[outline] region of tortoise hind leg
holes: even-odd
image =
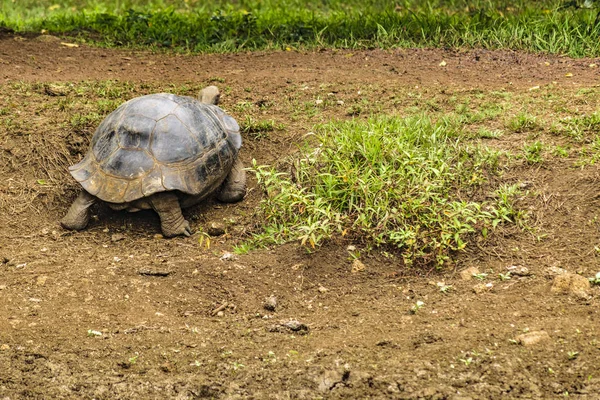
[[[161,192],[153,195],[149,198],[150,204],[160,217],[161,223],[161,229],[165,237],[172,237],[180,235],[190,236],[192,232],[189,223],[184,218],[182,214],[178,198],[173,192]]]
[[[217,197],[219,201],[230,203],[236,202],[242,200],[246,193],[246,172],[242,163],[239,157],[236,157],[236,159],[231,170],[222,185]]]
[[[67,214],[60,222],[60,223],[64,228],[72,230],[80,230],[85,228],[89,222],[90,214],[90,207],[97,201],[96,197],[83,190],[71,205]]]

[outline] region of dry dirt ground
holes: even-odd
[[[228,234],[212,240],[208,249],[198,233],[189,238],[162,239],[157,218],[153,213],[126,214],[95,207],[96,217],[84,232],[66,232],[57,223],[76,194],[77,186],[65,169],[83,155],[97,122],[77,124],[68,108],[75,88],[109,80],[107,98],[115,87],[128,87],[125,97],[156,90],[191,92],[213,81],[224,90],[222,105],[243,121],[246,113],[276,121],[277,129],[264,135],[247,135],[242,153],[245,162],[274,163],[294,150],[315,122],[358,116],[361,106],[371,111],[392,112],[405,106],[404,93],[474,96],[496,90],[517,97],[535,86],[553,85],[566,104],[597,111],[597,96],[578,104],[577,91],[597,87],[599,70],[588,66],[598,61],[499,51],[402,50],[283,52],[225,55],[177,55],[65,46],[56,41],[5,35],[0,37],[0,169],[0,399],[42,398],[230,398],[283,399],[350,398],[443,399],[600,398],[600,291],[597,286],[558,293],[550,290],[560,269],[588,278],[599,271],[598,167],[572,168],[568,160],[551,159],[541,167],[514,167],[505,177],[524,184],[532,194],[521,203],[529,211],[532,229],[505,228],[488,241],[463,252],[446,270],[403,269],[397,258],[387,258],[376,252],[360,257],[366,268],[353,274],[347,246],[353,244],[339,240],[312,254],[295,245],[251,252],[226,261],[222,257],[255,222],[254,212],[262,195],[253,179],[246,200],[229,206],[210,201],[185,212],[194,229],[206,228],[211,221],[226,221]],[[308,105],[319,97],[331,106],[311,120],[304,114],[316,111]],[[462,280],[460,272],[471,266],[488,275]],[[498,277],[514,265],[528,270],[505,281]],[[264,309],[265,298],[277,297],[275,311]],[[425,304],[415,313],[409,312],[418,300]],[[511,135],[497,142],[509,149]],[[445,294],[436,283],[453,286]]]

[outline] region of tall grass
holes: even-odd
[[[497,152],[460,143],[461,130],[459,122],[447,118],[435,123],[425,116],[403,119],[392,117],[371,118],[368,122],[333,122],[322,127],[318,136],[321,145],[316,150],[307,147],[295,161],[291,173],[279,172],[272,167],[254,166],[258,181],[267,194],[261,204],[261,225],[253,240],[259,245],[297,241],[312,249],[331,239],[343,237],[362,242],[368,247],[392,247],[400,251],[407,264],[444,264],[451,252],[464,249],[471,235],[488,235],[488,230],[503,222],[513,222],[518,215],[512,207],[513,188],[487,189],[495,193],[493,201],[487,200],[480,192],[483,183],[497,171],[499,156]]]
[[[53,1],[1,0],[0,25],[21,32],[48,32],[77,36],[83,39],[93,39],[107,46],[145,46],[175,48],[184,51],[204,52],[252,49],[320,46],[349,48],[380,47],[470,47],[523,49],[567,54],[571,56],[600,56],[600,28],[596,9],[560,8],[562,2],[513,0],[499,2],[487,1],[426,1],[408,0],[396,2],[372,0],[337,0],[308,2],[296,0],[243,1],[232,3],[222,1],[204,2],[191,0],[142,2],[138,0],[66,1],[57,4]]]

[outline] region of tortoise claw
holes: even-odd
[[[189,221],[185,221],[184,227],[183,234],[188,237],[191,236],[192,233],[191,228],[188,222]]]

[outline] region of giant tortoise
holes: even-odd
[[[241,200],[246,192],[246,178],[243,166],[238,155],[242,142],[238,123],[217,106],[220,95],[216,86],[209,86],[201,91],[198,99],[164,93],[147,95],[130,100],[120,106],[103,120],[93,135],[89,151],[81,161],[69,168],[71,175],[83,186],[83,190],[72,204],[67,214],[61,221],[62,226],[68,229],[81,230],[88,224],[91,206],[99,200],[107,203],[112,209],[134,211],[153,208],[160,216],[162,233],[168,237],[191,234],[190,226],[183,216],[180,208],[192,206],[214,193],[221,202],[235,202]]]

